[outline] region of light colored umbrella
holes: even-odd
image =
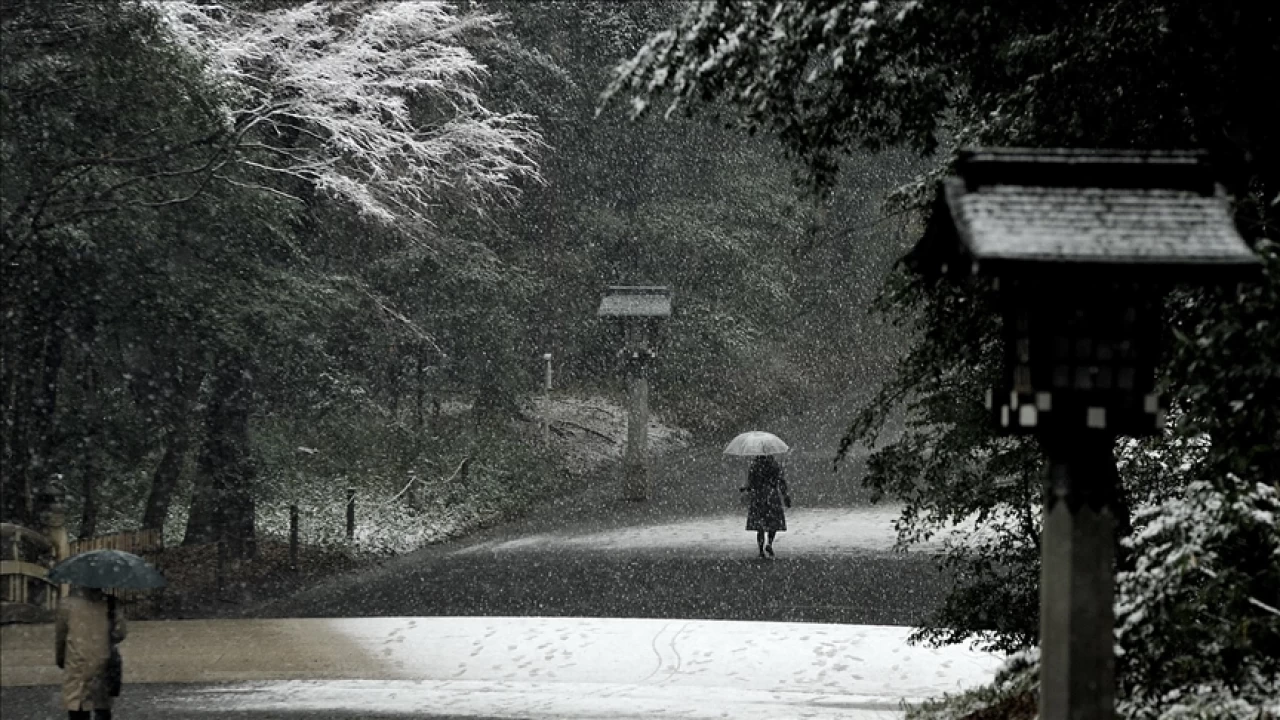
[[[48,574],[48,579],[55,583],[65,583],[86,587],[108,589],[147,589],[163,587],[165,583],[163,576],[139,556],[121,551],[105,549],[77,554],[55,565]]]
[[[787,453],[790,447],[774,434],[762,431],[751,431],[740,434],[725,447],[723,454],[743,456],[774,455]]]

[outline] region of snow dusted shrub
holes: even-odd
[[[568,489],[576,478],[565,470],[563,458],[543,448],[538,434],[526,436],[503,427],[478,428],[470,418],[455,426],[439,426],[439,436],[415,435],[359,403],[339,404],[333,412],[304,426],[260,420],[256,425],[261,472],[256,490],[257,531],[261,539],[283,542],[288,540],[290,505],[298,505],[302,545],[388,556],[406,553],[463,534],[527,511],[533,505]],[[354,543],[346,538],[347,488],[356,489]]]
[[[907,720],[1030,720],[1037,715],[1039,648],[1033,647],[1010,655],[991,683],[954,695],[947,695],[908,709]]]
[[[1141,528],[1128,543],[1137,558],[1134,571],[1119,574],[1116,605],[1120,715],[1137,720],[1200,718],[1274,718],[1280,710],[1280,567],[1280,494],[1275,485],[1242,482],[1230,475],[1225,483],[1191,482],[1181,497],[1137,514],[1135,525]]]
[[[346,501],[344,481],[306,486],[293,497],[300,514],[300,536],[302,544],[330,549],[344,549],[380,555],[402,554],[462,533],[483,520],[485,509],[466,504],[444,506],[435,504],[420,511],[411,508],[391,493],[379,492],[370,487],[378,483],[365,482],[357,496],[354,546],[346,540]],[[258,518],[262,538],[282,542],[288,542],[289,503],[276,502],[260,506]]]
[[[1275,485],[1243,482],[1230,475],[1225,483],[1193,482],[1177,497],[1139,512],[1135,518],[1136,534],[1125,542],[1135,556],[1135,569],[1117,576],[1117,716],[1129,720],[1216,720],[1229,718],[1271,720],[1280,717],[1280,577],[1280,495]],[[907,717],[917,720],[1022,720],[1034,717],[1038,683],[1038,652],[1035,648],[1013,655],[991,684],[912,708]]]

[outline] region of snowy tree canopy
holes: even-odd
[[[830,181],[842,156],[855,148],[906,145],[927,153],[941,146],[994,144],[1156,148],[1198,146],[1233,157],[1229,189],[1240,198],[1239,215],[1251,228],[1274,202],[1277,182],[1262,169],[1275,164],[1276,123],[1252,85],[1253,73],[1273,65],[1278,21],[1271,7],[1213,8],[1192,0],[1111,0],[1082,7],[1074,3],[1027,4],[1009,0],[697,0],[671,28],[656,35],[628,61],[619,65],[603,100],[628,102],[634,115],[664,104],[668,114],[679,108],[732,106],[745,127],[770,131],[808,164],[818,182]]]
[[[831,157],[859,145],[873,150],[908,141],[927,151],[937,144],[932,134],[935,113],[945,105],[945,74],[926,65],[924,46],[913,45],[910,19],[921,3],[835,0],[725,2],[705,0],[692,5],[675,27],[654,36],[632,59],[618,67],[603,99],[628,96],[633,117],[647,112],[656,100],[670,98],[664,113],[669,116],[682,106],[692,111],[692,101],[722,101],[740,108],[746,127],[772,129],[786,145],[809,161],[819,178],[827,181],[835,166]],[[892,98],[896,104],[880,102],[878,98]]]
[[[227,91],[226,121],[252,155],[242,160],[257,170],[297,177],[354,204],[362,213],[387,221],[424,218],[449,195],[471,199],[511,195],[521,178],[539,178],[532,152],[542,143],[531,116],[517,112],[502,114],[489,111],[479,95],[485,68],[463,44],[468,35],[493,32],[500,18],[483,12],[460,16],[445,2],[309,3],[268,12],[249,12],[233,4],[209,4],[176,0],[155,3],[176,39],[206,59],[208,73]]]
[[[799,74],[807,84],[829,83],[834,72],[845,68],[847,59],[858,60],[876,26],[890,18],[877,0],[855,3],[828,0],[824,2],[754,2],[732,3],[701,1],[689,10],[677,27],[655,35],[631,60],[621,65],[605,96],[627,91],[638,93],[631,102],[635,115],[649,108],[644,96],[663,90],[675,97],[665,112],[669,115],[684,101],[706,93],[718,81],[732,86],[732,98],[762,117],[785,92],[774,80]],[[899,21],[919,3],[907,2],[893,8],[892,20]],[[813,48],[814,55],[830,62],[809,63],[805,48]]]

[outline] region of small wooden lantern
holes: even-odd
[[[622,344],[621,351],[629,368],[643,368],[661,346],[665,321],[671,314],[672,300],[670,290],[667,286],[610,286],[602,298],[597,314],[601,318],[616,320]]]
[[[987,149],[962,152],[955,176],[944,182],[945,207],[956,230],[952,246],[931,250],[947,270],[993,278],[1000,295],[1005,368],[1001,381],[987,396],[993,421],[1006,433],[1023,433],[1083,429],[1134,436],[1156,433],[1164,426],[1165,406],[1154,384],[1161,350],[1163,299],[1172,283],[1231,282],[1257,269],[1259,263],[1234,226],[1225,194],[1213,181],[1203,155],[1197,153],[1066,150]]]

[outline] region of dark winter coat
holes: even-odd
[[[745,489],[749,494],[749,506],[746,527],[747,531],[787,531],[784,506],[789,507],[791,502],[783,471],[780,465],[770,456],[759,456],[753,461],[748,474],[748,483]]]

